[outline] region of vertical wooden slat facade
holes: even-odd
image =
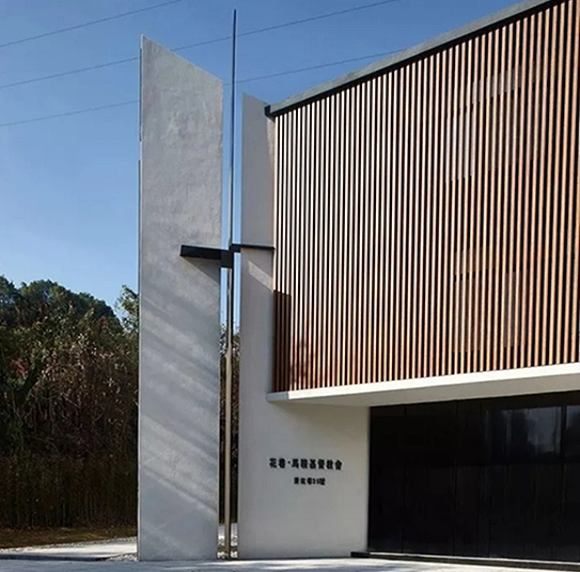
[[[274,288],[276,303],[274,392],[577,362],[579,321],[580,159],[579,124],[580,0],[564,0],[543,6],[343,88],[284,111],[275,117],[277,137]]]

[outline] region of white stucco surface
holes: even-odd
[[[273,242],[273,230],[274,210],[273,203],[274,159],[273,155],[274,151],[273,122],[265,117],[264,113],[265,103],[250,96],[243,94],[242,161],[242,215],[241,236],[243,244],[271,246]]]
[[[220,265],[213,261],[191,261],[180,257],[181,244],[218,247],[221,243],[222,105],[222,82],[147,39],[142,40],[141,98],[140,289],[139,537],[138,549],[141,560],[190,560],[215,558],[217,551],[218,454]]]
[[[368,408],[283,405],[267,403],[266,397],[272,382],[273,328],[272,253],[253,249],[243,249],[241,276],[240,355],[240,397],[238,550],[241,558],[270,558],[348,556],[351,551],[366,549],[368,482]],[[242,236],[244,241],[267,245],[272,244],[272,211],[271,148],[271,125],[263,113],[263,103],[245,97],[244,104],[242,169],[243,191]],[[292,468],[292,459],[315,461],[317,469]],[[341,470],[318,469],[318,461],[332,461],[335,468],[337,460],[341,462]],[[276,468],[270,467],[270,459],[276,459]],[[279,459],[284,459],[284,468],[280,467]],[[312,478],[318,484],[307,484]]]

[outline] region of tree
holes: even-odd
[[[117,301],[116,306],[121,315],[121,322],[126,332],[131,335],[138,335],[139,325],[139,301],[138,294],[124,284],[122,287],[121,293]]]
[[[0,456],[0,480],[3,484],[3,493],[0,497],[0,526],[27,526],[40,522],[62,525],[106,517],[108,522],[134,517],[136,495],[138,348],[138,303],[136,293],[124,286],[118,302],[119,318],[105,302],[85,293],[77,294],[52,281],[37,281],[17,287],[0,275]],[[108,496],[95,507],[95,500],[100,494],[90,482],[101,478]],[[48,485],[42,495],[35,475],[40,475]],[[36,505],[30,505],[29,498],[37,498]]]

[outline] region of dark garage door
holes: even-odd
[[[567,394],[373,408],[371,415],[369,526],[369,550],[385,552],[580,561],[580,394]]]

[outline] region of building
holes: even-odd
[[[243,558],[345,556],[357,551],[568,561],[580,561],[580,418],[579,307],[580,155],[579,134],[580,8],[578,0],[531,0],[273,106],[244,97],[242,145],[241,334],[239,481],[239,554]],[[146,40],[143,47],[142,97],[140,554],[144,558],[208,558],[216,554],[219,271],[230,259],[220,245],[222,83]]]

